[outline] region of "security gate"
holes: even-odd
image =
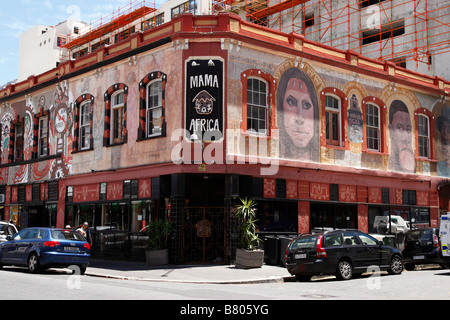
[[[184,209],[183,222],[183,241],[182,260],[184,264],[195,263],[209,264],[225,262],[225,232],[227,223],[223,207],[187,207]]]

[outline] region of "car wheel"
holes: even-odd
[[[353,271],[352,270],[352,264],[347,260],[342,260],[340,261],[339,261],[336,272],[336,277],[340,280],[348,280],[352,278]]]
[[[28,261],[28,268],[29,272],[33,273],[37,273],[39,271],[40,267],[39,259],[36,253],[32,253],[29,258]]]
[[[403,262],[401,257],[397,255],[394,255],[391,260],[390,267],[389,265],[388,273],[392,275],[398,275],[402,273],[403,269]]]

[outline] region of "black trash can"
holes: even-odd
[[[291,241],[296,237],[294,236],[281,236],[279,237],[280,247],[280,254],[279,261],[281,265],[281,266],[285,267],[286,262],[286,258],[285,253],[286,255],[286,250]]]
[[[278,237],[274,236],[267,236],[265,237],[264,248],[266,261],[265,261],[267,265],[271,265],[275,266],[279,265],[280,249],[280,242]]]

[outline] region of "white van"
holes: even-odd
[[[441,216],[440,230],[439,234],[440,234],[441,249],[442,257],[443,262],[450,268],[450,212],[449,212],[445,215]]]
[[[391,215],[389,220],[389,216],[376,216],[373,225],[376,231],[381,234],[391,233],[396,234],[405,234],[410,229],[407,223],[401,216],[395,215]]]

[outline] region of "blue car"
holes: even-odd
[[[22,230],[14,235],[7,238],[8,241],[0,244],[0,269],[5,265],[23,266],[28,267],[29,272],[36,273],[42,269],[56,267],[65,267],[78,266],[81,274],[84,274],[90,262],[90,245],[82,235],[78,232],[71,230],[48,228],[28,228]]]

